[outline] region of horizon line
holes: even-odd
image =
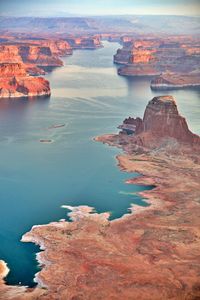
[[[34,17],[41,18],[72,18],[77,17],[75,18],[93,17],[112,17],[117,16],[115,17],[136,16],[164,16],[183,17],[200,17],[200,13],[199,15],[191,14],[151,14],[98,14],[100,15],[95,14],[91,14],[87,15],[88,14],[82,14],[84,15],[69,13],[68,16],[66,12],[66,16],[52,15],[39,15],[39,16],[35,14],[31,15],[19,15],[1,14],[0,12],[0,17],[6,17],[21,18],[19,17],[28,18]]]

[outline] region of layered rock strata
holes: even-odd
[[[164,74],[155,78],[151,81],[151,89],[156,90],[162,90],[175,89],[191,87],[200,87],[200,73],[178,74],[180,73],[166,73],[168,74]]]
[[[199,73],[200,67],[200,47],[199,41],[194,38],[189,39],[185,37],[174,37],[166,38],[160,38],[149,40],[140,40],[128,39],[127,43],[125,39],[123,49],[118,49],[116,55],[114,55],[114,62],[118,64],[123,64],[124,66],[119,68],[118,73],[119,75],[128,76],[156,76],[167,73],[178,73],[179,79],[174,78],[174,82],[183,80],[191,82],[196,79],[189,79],[189,76],[194,72]],[[182,84],[175,84],[177,89]],[[193,84],[188,84],[188,86],[193,86]],[[187,80],[185,75],[188,75]]]
[[[73,49],[94,49],[101,48],[102,46],[101,39],[100,41],[100,36],[95,36],[91,37],[85,36],[87,37],[82,36],[84,37],[72,37],[66,38],[67,41]]]
[[[0,65],[0,98],[14,98],[29,97],[46,96],[50,96],[50,89],[49,82],[43,78],[39,77],[33,77],[28,75],[25,68],[23,64],[17,63],[5,63]]]

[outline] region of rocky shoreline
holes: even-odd
[[[143,120],[145,126],[141,128],[141,122],[137,122],[137,138],[133,135],[122,133],[97,137],[97,141],[122,148],[126,153],[117,157],[120,168],[127,172],[138,172],[142,176],[128,180],[126,184],[154,185],[154,189],[140,193],[151,205],[146,208],[141,208],[134,205],[131,209],[132,214],[127,214],[118,219],[109,222],[109,213],[98,214],[91,208],[86,206],[76,207],[63,207],[71,210],[70,217],[72,222],[61,221],[34,227],[22,237],[23,242],[33,242],[39,245],[43,251],[38,254],[37,258],[43,268],[34,279],[39,283],[36,289],[8,286],[0,282],[0,299],[67,299],[71,300],[78,299],[86,300],[93,299],[124,299],[158,300],[163,299],[184,300],[192,300],[200,297],[199,257],[200,235],[200,216],[199,209],[200,187],[200,162],[199,157],[200,137],[191,133],[178,112],[174,101],[170,96],[158,97],[149,102]],[[165,115],[168,124],[165,131],[155,131],[153,120],[165,122]],[[170,126],[179,124],[175,131],[171,131]],[[177,133],[185,132],[186,136],[182,139]],[[158,140],[156,144],[148,142]],[[164,132],[165,136],[158,136]],[[160,120],[160,115],[164,114]],[[172,132],[173,136],[168,136]]]
[[[20,36],[0,36],[5,42],[0,43],[0,99],[9,98],[29,98],[45,96],[50,96],[51,92],[49,82],[42,77],[35,77],[39,75],[44,75],[54,68],[63,66],[63,62],[60,57],[72,55],[74,49],[97,49],[102,47],[101,41],[99,36],[88,36],[78,37],[72,36],[61,39],[58,39],[54,37],[46,37],[44,33],[44,37],[24,36],[23,38]]]
[[[126,38],[124,35],[121,39],[122,48],[117,50],[117,51],[113,58],[114,63],[120,65],[118,69],[118,73],[120,76],[133,77],[149,76],[154,78],[151,82],[151,88],[154,90],[166,90],[171,89],[192,88],[200,86],[199,65],[199,57],[200,53],[199,40],[193,37],[189,39],[185,36],[175,36],[171,37],[157,36],[151,36],[147,38],[138,38],[130,37]]]
[[[200,73],[190,73],[186,74],[168,73],[169,74],[164,74],[153,79],[151,82],[150,86],[152,90],[156,90],[160,91],[165,90],[175,89],[194,88],[199,88],[200,86]]]

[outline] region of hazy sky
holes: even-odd
[[[89,15],[122,14],[160,14],[183,15],[200,15],[200,0],[0,0],[0,14],[7,15],[21,15],[25,16],[34,15],[42,16],[63,15],[67,13],[71,14],[80,15]]]

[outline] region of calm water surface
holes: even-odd
[[[136,175],[123,173],[117,168],[115,157],[119,150],[95,142],[91,139],[99,134],[117,132],[117,127],[126,116],[142,116],[146,104],[156,93],[151,91],[149,87],[149,79],[126,79],[117,75],[116,68],[112,62],[112,57],[119,45],[115,43],[105,43],[105,48],[94,51],[75,51],[73,56],[64,58],[65,66],[56,69],[45,77],[51,82],[52,94],[51,99],[43,99],[32,101],[17,100],[0,102],[0,199],[1,203],[0,214],[0,259],[6,260],[11,271],[8,277],[8,283],[15,284],[19,282],[32,286],[34,274],[38,271],[35,259],[35,251],[39,249],[31,244],[19,243],[21,236],[35,224],[43,224],[66,217],[66,211],[59,207],[64,204],[73,205],[86,205],[93,206],[99,212],[108,211],[112,213],[111,218],[118,218],[128,211],[131,203],[146,205],[145,201],[139,197],[135,193],[144,189],[143,187],[124,184],[126,179]],[[195,133],[200,133],[199,115],[200,111],[199,91],[187,90],[171,92],[176,98],[181,113],[187,118],[190,127]],[[54,139],[54,144],[43,144],[38,141],[41,139]],[[64,123],[65,127],[54,129],[48,129],[51,125]]]

